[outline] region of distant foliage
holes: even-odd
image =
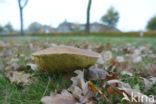
[[[28,31],[31,32],[40,32],[42,25],[41,24],[37,22],[34,22],[30,24],[28,28]]]
[[[15,31],[11,23],[8,23],[3,26],[0,25],[0,33],[7,34],[14,33]]]
[[[154,17],[150,19],[147,25],[147,29],[152,30],[156,30],[156,16],[154,16]]]
[[[13,27],[11,23],[8,23],[4,26],[5,32],[10,33],[14,32],[14,31]]]
[[[3,32],[4,30],[4,29],[0,24],[0,32]]]
[[[107,12],[103,17],[102,15],[101,21],[106,25],[109,27],[111,27],[111,28],[116,26],[117,23],[119,19],[119,13],[112,7],[110,7]]]

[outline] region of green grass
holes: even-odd
[[[150,43],[155,44],[156,42],[156,38],[154,37],[117,37],[101,36],[44,36],[46,37],[42,36],[26,36],[24,37],[18,36],[14,37],[0,37],[0,40],[12,41],[21,42],[21,41],[23,42],[38,41],[38,40],[42,42],[46,42],[44,41],[51,42],[66,43],[79,42],[77,43],[88,41],[88,42],[99,43],[108,43],[115,44],[113,43],[117,44],[115,43],[119,44],[124,43],[130,42],[129,43],[133,42],[140,43]]]
[[[10,83],[6,78],[2,72],[0,72],[0,104],[39,104],[41,99],[44,95],[49,95],[51,91],[55,91],[56,90],[60,91],[65,88],[69,86],[71,82],[68,80],[64,80],[64,76],[66,76],[62,73],[49,76],[45,74],[37,73],[36,72],[33,78],[34,79],[32,84],[28,86],[22,88],[13,84]],[[41,37],[33,36],[34,37],[29,36],[27,37],[0,37],[0,41],[5,41],[11,43],[12,43],[13,46],[17,43],[21,45],[22,47],[17,48],[16,50],[14,46],[12,49],[14,53],[19,52],[24,55],[29,57],[33,51],[29,49],[28,49],[27,45],[31,43],[32,42],[38,42],[41,44],[46,42],[50,43],[69,44],[80,44],[84,42],[88,42],[94,45],[99,44],[109,44],[115,47],[117,46],[121,46],[121,47],[128,43],[131,43],[137,46],[137,45],[141,45],[148,44],[152,45],[153,50],[156,50],[156,38],[152,38],[148,37],[144,38],[136,37],[114,37],[94,36],[52,36],[45,36],[47,37],[39,36]],[[25,59],[21,58],[20,59],[20,64],[24,65],[26,63]],[[128,79],[128,81],[132,81],[131,84],[137,84],[136,80],[132,78],[133,79]],[[0,57],[0,64],[5,63],[5,62],[2,57],[1,59]],[[148,92],[150,95],[153,90],[154,91],[156,91],[156,87],[150,90],[152,91]],[[48,87],[48,89],[47,85],[50,78],[50,83]]]
[[[61,91],[61,89],[66,88],[69,86],[70,81],[61,80],[63,79],[63,74],[49,75],[36,73],[33,78],[34,78],[33,83],[31,85],[23,87],[17,86],[13,84],[9,83],[11,82],[7,80],[3,74],[0,74],[0,104],[39,104],[42,97],[46,95],[50,95],[51,90],[52,91],[56,91],[54,90],[57,89],[57,91]],[[51,83],[48,85],[49,81]]]

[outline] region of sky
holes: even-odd
[[[28,4],[24,9],[24,20],[25,28],[27,28],[30,23],[34,22],[38,22],[42,24],[50,25],[54,27],[57,27],[62,21],[66,20],[70,22],[81,23],[85,23],[86,21],[86,9],[88,0],[29,0]],[[117,28],[123,31],[144,31],[146,28],[147,23],[150,19],[151,18],[156,15],[156,0],[92,0],[91,17],[91,22],[101,22],[100,19],[107,11],[110,6],[112,6],[119,12],[120,16],[119,23],[118,21]],[[19,14],[19,10],[17,0],[0,0],[0,25],[4,25],[9,22],[13,25],[15,29],[19,29],[20,27]]]

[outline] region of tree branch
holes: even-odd
[[[25,0],[25,2],[23,6],[21,7],[23,8],[27,5],[28,1],[29,0]]]
[[[21,0],[18,0],[18,1],[19,8],[23,8],[21,6]]]
[[[28,2],[28,0],[25,0],[23,6],[22,4],[22,0],[18,0],[19,8],[23,9],[27,4]]]

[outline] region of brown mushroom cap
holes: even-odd
[[[70,46],[56,46],[58,47],[53,47],[42,50],[34,53],[33,56],[41,56],[45,55],[60,54],[69,54],[82,55],[86,56],[91,57],[99,58],[100,55],[97,53],[92,51],[88,51],[83,49],[77,48]]]
[[[99,54],[95,52],[89,51],[82,49],[69,46],[56,46],[58,47],[53,47],[42,50],[34,53],[33,55],[36,62],[40,67],[40,69],[44,70],[45,71],[51,72],[60,71],[69,71],[77,69],[81,69],[86,68],[90,66],[95,64],[97,60],[100,56]]]

